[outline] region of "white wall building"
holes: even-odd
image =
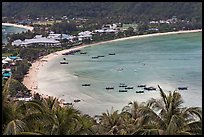
[[[41,35],[37,35],[32,39],[25,39],[24,41],[18,40],[13,41],[12,44],[14,46],[26,46],[24,47],[35,45],[33,44],[37,45],[36,44],[40,45],[49,46],[58,46],[60,45],[60,41],[54,40],[56,39],[50,39],[45,37],[39,36]]]
[[[78,33],[78,40],[81,41],[87,39],[93,40],[92,39],[92,32],[88,31],[86,31]]]

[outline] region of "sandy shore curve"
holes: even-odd
[[[2,23],[2,25],[6,26],[10,26],[22,28],[32,31],[34,28],[34,27],[26,25],[21,25],[10,23]]]

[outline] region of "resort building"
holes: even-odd
[[[24,41],[18,40],[13,41],[12,44],[14,46],[22,46],[26,47],[35,45],[36,47],[36,45],[51,46],[58,46],[60,45],[60,41],[56,40],[52,38],[41,37],[43,36],[41,35],[37,35],[32,39],[25,39]]]
[[[54,34],[52,31],[47,38],[50,39],[54,39],[59,41],[62,40],[67,40],[72,41],[75,37],[75,36],[64,34]]]
[[[106,24],[102,26],[102,29],[105,30],[109,30],[110,29],[114,30],[118,27],[117,26],[116,24]]]
[[[77,35],[79,41],[88,40],[92,40],[92,32],[88,31],[86,31],[78,33],[78,37]]]
[[[95,30],[93,31],[96,33],[117,33],[118,32],[117,27],[117,25],[115,24],[106,24],[104,25],[103,25],[101,29]]]

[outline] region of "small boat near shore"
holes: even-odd
[[[118,68],[115,70],[119,71],[123,71],[123,68]]]
[[[72,103],[64,102],[63,105],[72,105]]]
[[[144,90],[156,90],[156,88],[154,87],[144,87]]]
[[[90,86],[92,84],[82,84],[82,86]]]
[[[136,91],[136,93],[144,93],[144,91],[142,90],[140,91]]]
[[[95,57],[92,57],[92,59],[96,59],[100,57],[97,56],[93,56]]]
[[[80,54],[87,54],[87,52],[80,52]]]
[[[106,87],[106,90],[110,90],[115,88],[114,87]]]
[[[80,102],[80,100],[79,99],[75,99],[74,102]]]
[[[43,59],[40,61],[47,62],[49,61],[45,59]]]
[[[107,55],[115,55],[115,53],[110,53]]]
[[[135,87],[125,87],[125,89],[133,89]]]
[[[119,87],[127,87],[127,85],[119,85]]]
[[[127,90],[119,90],[119,92],[127,92]]]
[[[60,61],[60,64],[68,64],[68,61]]]
[[[97,57],[106,57],[104,55],[100,55]]]
[[[187,87],[178,87],[178,90],[187,90],[189,88]]]
[[[140,84],[142,85],[138,85],[137,87],[146,87],[146,85],[144,84]]]

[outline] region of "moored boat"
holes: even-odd
[[[96,56],[92,57],[92,59],[97,59],[98,57],[99,56]]]
[[[140,91],[136,91],[136,93],[144,93],[144,91],[142,90]]]
[[[109,55],[115,55],[115,53],[109,53]]]
[[[82,84],[82,86],[90,86],[92,84]]]
[[[138,85],[138,87],[146,87],[146,85],[144,84],[140,84],[142,85]]]
[[[119,92],[127,92],[127,90],[119,90]]]
[[[72,105],[72,103],[64,102],[63,105]]]
[[[187,87],[178,87],[178,90],[187,90],[189,88]]]
[[[114,87],[106,87],[107,90],[114,89]]]
[[[74,102],[80,102],[80,100],[79,99],[75,99]]]
[[[156,90],[156,88],[154,87],[144,87],[144,90]]]
[[[127,85],[119,85],[119,87],[127,87]]]
[[[106,57],[104,55],[100,55],[97,57]]]
[[[80,52],[80,54],[87,54],[87,52]]]
[[[60,61],[60,64],[68,64],[68,61]]]
[[[125,87],[125,89],[133,89],[135,87]]]

